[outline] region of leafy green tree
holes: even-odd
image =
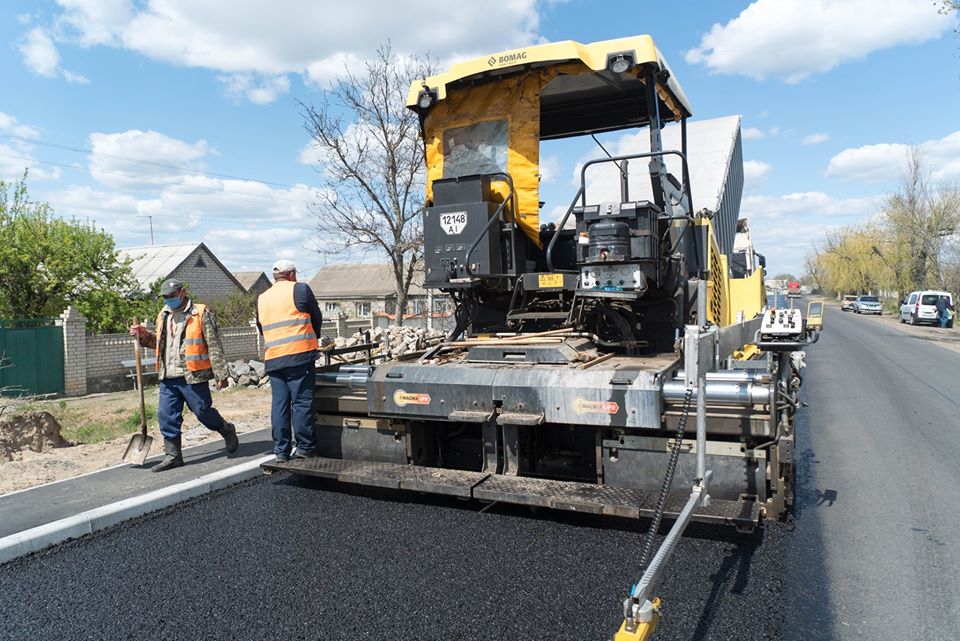
[[[138,289],[128,263],[120,260],[111,235],[85,222],[56,217],[49,204],[30,201],[25,171],[23,178],[11,184],[0,180],[0,317],[13,318],[46,317],[59,315],[68,304],[78,304],[91,320],[92,327],[116,326],[100,319],[115,313],[114,309],[126,293]]]
[[[153,322],[160,308],[159,291],[162,278],[151,285],[148,292],[135,291],[125,295],[113,290],[105,289],[88,291],[73,303],[88,319],[87,328],[90,333],[120,333],[125,332],[134,318],[141,322]]]
[[[246,293],[238,293],[225,300],[219,301],[213,301],[207,304],[213,313],[219,327],[246,327],[254,317],[256,300],[254,295]]]

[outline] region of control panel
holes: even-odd
[[[813,301],[808,304],[808,308],[806,320],[807,329],[812,330],[820,330],[823,326],[823,303],[819,301]]]
[[[798,309],[770,309],[764,314],[760,332],[763,337],[783,337],[794,336],[802,334],[804,330],[802,312]]]

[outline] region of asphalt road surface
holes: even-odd
[[[324,482],[276,474],[0,566],[0,639],[485,639],[609,639],[620,623],[622,596],[636,577],[642,524],[574,514],[521,509],[374,491],[344,491]],[[824,338],[808,352],[805,395],[811,406],[802,412],[798,437],[798,502],[795,521],[768,525],[750,537],[725,529],[695,527],[681,543],[658,593],[666,603],[657,639],[954,639],[958,624],[957,486],[959,416],[956,404],[960,357],[917,337],[830,309]]]
[[[786,596],[793,638],[957,640],[960,636],[960,539],[960,405],[960,356],[935,342],[943,332],[960,332],[931,327],[907,333],[876,318],[844,313],[831,306],[825,317],[826,329],[820,342],[808,351],[804,393],[810,404],[799,432],[799,499],[794,540],[789,548],[792,585]]]

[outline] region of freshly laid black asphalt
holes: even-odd
[[[70,640],[75,639],[369,639],[586,640],[611,638],[621,620],[621,599],[638,575],[636,564],[644,524],[561,512],[531,512],[498,504],[486,510],[478,503],[332,486],[320,481],[277,475],[238,486],[0,566],[0,639]],[[954,542],[960,524],[958,388],[960,357],[920,335],[905,334],[879,320],[841,315],[831,308],[823,340],[809,350],[804,396],[811,404],[797,416],[797,505],[793,520],[765,525],[756,535],[739,535],[729,528],[693,527],[680,543],[656,592],[665,602],[656,640],[782,639],[789,641],[914,638],[926,641],[958,639],[960,552]]]
[[[74,639],[456,639],[515,640],[536,638],[582,640],[611,638],[621,621],[621,599],[638,575],[635,563],[640,544],[639,524],[564,513],[537,513],[497,505],[484,512],[480,504],[371,491],[347,493],[320,481],[277,475],[247,483],[0,566],[0,638],[63,641]],[[659,591],[666,605],[658,639],[780,639],[784,553],[789,534],[784,526],[772,526],[753,536],[699,528],[683,542]]]

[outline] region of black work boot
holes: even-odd
[[[179,467],[184,465],[181,449],[181,439],[179,436],[172,439],[164,439],[164,450],[165,456],[163,460],[152,468],[152,472],[160,472]]]
[[[238,448],[239,444],[238,435],[237,437],[235,426],[231,423],[224,421],[224,425],[219,432],[223,437],[225,444],[226,451],[229,453],[234,453]]]

